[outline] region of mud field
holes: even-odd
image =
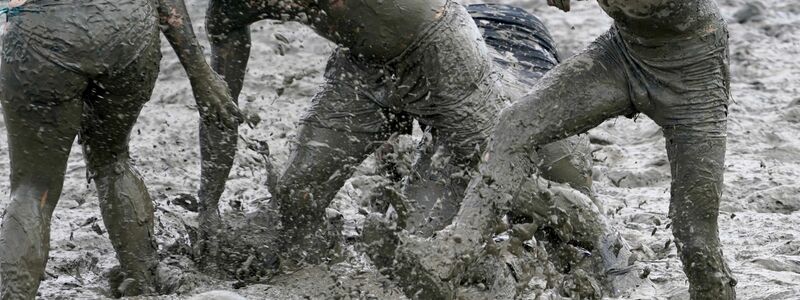
[[[741,0],[719,0],[723,13],[730,21],[733,102],[730,107],[726,181],[720,220],[721,236],[725,254],[738,281],[737,292],[741,299],[800,299],[800,163],[800,3],[793,0],[765,0],[757,3]],[[330,267],[319,267],[276,277],[267,284],[245,284],[234,280],[223,281],[200,274],[185,255],[176,255],[189,236],[185,227],[193,225],[195,214],[172,203],[196,192],[199,182],[199,147],[196,139],[198,121],[190,88],[176,56],[164,40],[160,77],[151,102],[146,106],[131,137],[131,155],[158,206],[156,228],[165,261],[184,277],[179,293],[153,299],[184,299],[209,290],[229,290],[251,299],[356,298],[392,299],[404,297],[389,280],[382,276],[350,245],[346,261]],[[246,213],[270,198],[265,168],[269,162],[281,169],[288,157],[289,144],[299,119],[321,81],[323,65],[334,46],[298,24],[262,21],[252,26],[254,45],[240,104],[251,124],[242,126],[237,160],[220,207],[233,215]],[[632,299],[688,299],[687,284],[668,226],[669,170],[661,130],[644,115],[635,119],[615,118],[592,130],[595,187],[613,224],[633,246],[648,254],[642,258],[650,267],[655,291],[638,291]],[[96,299],[109,297],[105,274],[117,262],[102,221],[94,186],[87,183],[81,149],[76,144],[70,157],[65,188],[53,220],[50,259],[39,291],[41,299]],[[534,12],[547,23],[564,57],[577,53],[612,23],[593,1],[573,2],[573,11],[567,14],[546,6],[546,1],[496,1],[515,4]],[[332,206],[345,215],[346,234],[352,235],[365,217],[358,213],[360,201],[372,183],[379,180],[368,161],[340,192]],[[4,133],[0,137],[0,211],[8,204],[9,169],[7,140]],[[187,0],[199,36],[205,43],[204,0]],[[270,150],[268,163],[260,143],[267,142]],[[6,131],[1,116],[0,131]]]

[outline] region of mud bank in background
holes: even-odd
[[[791,299],[800,297],[800,175],[800,19],[800,4],[789,0],[764,0],[761,5],[742,0],[719,0],[724,15],[730,19],[732,84],[726,180],[720,225],[725,254],[738,281],[737,291],[740,299]],[[402,295],[387,278],[381,276],[349,241],[345,243],[345,262],[276,277],[268,284],[248,284],[234,280],[221,281],[200,274],[182,253],[189,236],[185,225],[194,223],[195,214],[174,203],[183,194],[194,194],[199,183],[199,149],[196,139],[198,122],[189,85],[175,55],[165,41],[161,74],[151,102],[146,106],[132,135],[131,151],[134,162],[143,175],[157,207],[156,233],[164,254],[163,261],[184,273],[186,284],[178,289],[183,295],[162,296],[153,299],[186,299],[190,295],[216,289],[231,290],[250,299],[353,298],[375,299],[396,298]],[[253,51],[240,103],[252,126],[242,126],[237,161],[220,207],[229,214],[251,213],[260,202],[269,201],[266,167],[271,161],[278,168],[284,166],[297,122],[322,80],[322,69],[334,46],[296,23],[262,22],[253,25]],[[645,116],[631,120],[623,118],[611,120],[590,132],[594,150],[596,188],[614,227],[620,230],[651,270],[649,277],[656,285],[655,295],[661,299],[688,299],[688,286],[668,227],[669,171],[661,130]],[[109,295],[104,275],[117,262],[102,222],[94,185],[87,184],[81,150],[76,144],[71,155],[63,194],[52,223],[51,257],[40,290],[41,299],[105,298]],[[546,6],[546,1],[493,1],[519,5],[539,15],[551,30],[564,58],[576,53],[608,28],[611,22],[593,1],[573,2],[573,12],[565,14]],[[346,183],[332,206],[344,216],[345,242],[356,236],[363,221],[362,202],[383,181],[370,162],[363,164],[358,175]],[[0,137],[0,210],[8,203],[8,146],[4,133]],[[192,0],[188,3],[200,37],[206,39],[202,23],[206,1]],[[269,145],[270,158],[265,160],[264,142]],[[0,131],[6,130],[0,117]]]

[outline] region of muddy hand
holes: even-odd
[[[193,90],[197,99],[198,108],[203,122],[207,125],[214,125],[222,129],[235,129],[242,123],[243,119],[242,115],[237,105],[233,100],[230,91],[221,76],[212,71],[211,76],[206,76],[207,80],[200,81],[196,84],[192,84]]]

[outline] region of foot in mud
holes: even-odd
[[[114,266],[109,271],[107,275],[112,296],[117,298],[124,297],[146,295],[151,295],[156,293],[156,287],[154,282],[147,282],[144,280],[131,277],[124,272],[120,266]]]
[[[371,213],[366,217],[361,235],[361,240],[367,254],[375,265],[379,268],[379,273],[390,276],[392,272],[392,268],[395,257],[395,251],[399,242],[397,231],[398,226],[395,222],[384,217],[384,215],[376,213]]]
[[[335,263],[341,260],[343,256],[341,247],[342,243],[343,215],[339,212],[330,208],[326,208],[324,219],[316,224],[309,224],[305,226],[283,226],[280,241],[281,244],[279,253],[280,271],[286,273],[291,273],[310,265],[329,264]]]
[[[467,255],[466,247],[448,253],[449,247],[442,243],[408,236],[405,232],[397,232],[395,223],[378,214],[372,214],[367,217],[362,234],[362,240],[372,261],[383,274],[398,280],[406,295],[413,299],[513,299],[528,289],[532,279],[536,278],[533,288],[544,291],[559,281],[560,277],[556,275],[555,266],[548,259],[547,251],[532,237],[537,227],[532,224],[516,224],[512,229],[497,236],[475,251],[474,259]],[[439,249],[430,245],[440,245]]]
[[[636,264],[629,245],[615,231],[608,223],[596,202],[585,194],[562,184],[554,184],[538,179],[525,183],[519,196],[512,202],[514,218],[528,220],[538,225],[537,238],[545,243],[548,252],[552,254],[551,259],[560,271],[571,276],[575,270],[580,270],[601,284],[603,293],[616,297],[630,293],[636,289],[643,289],[653,284],[643,274],[645,267]]]
[[[655,287],[648,277],[649,273],[649,269],[638,261],[630,246],[622,237],[617,234],[610,234],[603,237],[598,243],[599,247],[595,251],[602,262],[598,263],[602,269],[596,271],[602,275],[602,282],[608,296],[617,297],[629,296],[634,294],[639,296],[631,298],[646,297],[655,297]]]
[[[216,210],[212,212],[200,212],[198,219],[197,237],[193,247],[193,257],[199,268],[205,273],[213,276],[217,276],[221,275],[219,266],[220,258],[220,236],[223,226],[220,215]]]
[[[107,274],[111,293],[114,297],[125,297],[160,294],[162,295],[180,293],[186,293],[194,289],[198,283],[198,278],[192,273],[184,272],[188,266],[173,266],[168,263],[161,262],[156,271],[156,281],[147,285],[142,285],[141,281],[133,278],[127,277],[120,266],[115,266],[110,269]]]
[[[397,238],[398,244],[393,265],[391,268],[393,277],[397,280],[408,297],[416,299],[450,299],[455,297],[458,285],[463,278],[466,268],[479,258],[476,254],[479,249],[475,249],[476,241],[454,233],[447,228],[438,232],[431,238],[423,239],[410,235],[405,231],[397,232]]]
[[[232,212],[225,214],[222,218],[214,216],[207,218],[200,214],[197,227],[188,227],[192,244],[192,259],[205,274],[227,279],[232,278],[247,282],[260,282],[271,277],[278,272],[278,254],[280,243],[279,215],[275,209],[265,208],[246,214],[239,212]]]
[[[555,267],[548,260],[548,255],[542,246],[538,244],[533,235],[536,226],[532,224],[513,225],[512,229],[495,237],[484,246],[477,255],[478,259],[476,263],[467,266],[463,277],[460,281],[457,295],[458,299],[515,299],[524,292],[528,292],[530,282],[535,278],[534,282],[543,282],[544,284],[534,288],[545,289],[554,282]]]
[[[577,295],[586,299],[601,299],[594,296],[598,292],[601,296],[622,297],[627,295],[654,296],[653,284],[647,277],[647,268],[638,262],[629,245],[618,233],[610,232],[603,234],[593,242],[589,243],[572,240],[565,240],[553,233],[552,223],[545,223],[543,229],[538,231],[536,235],[543,240],[549,253],[554,254],[550,258],[560,272],[564,272],[566,276],[565,280],[572,281],[571,285],[562,285],[562,295],[573,297]]]

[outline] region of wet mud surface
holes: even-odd
[[[730,105],[726,167],[720,228],[725,255],[738,281],[737,292],[740,299],[790,299],[800,297],[800,188],[796,179],[800,173],[800,96],[797,85],[800,78],[800,4],[786,0],[747,1],[720,0],[723,15],[729,21],[733,101]],[[146,106],[132,134],[131,155],[135,165],[142,174],[156,205],[156,232],[165,272],[176,278],[183,277],[175,294],[152,299],[187,299],[196,294],[213,290],[228,290],[250,299],[356,298],[379,299],[403,297],[401,291],[371,264],[356,240],[366,219],[365,203],[386,184],[386,178],[377,174],[375,160],[368,159],[337,195],[328,213],[341,216],[342,240],[340,261],[329,267],[316,267],[274,277],[267,283],[256,284],[237,279],[221,280],[201,274],[186,255],[191,232],[185,228],[196,226],[196,214],[178,204],[190,201],[199,184],[199,147],[196,140],[198,123],[188,79],[167,43],[163,41],[161,73],[152,100]],[[240,102],[250,124],[242,126],[237,160],[220,207],[227,216],[240,222],[271,197],[267,188],[267,166],[271,164],[280,169],[285,165],[297,122],[322,80],[323,68],[334,46],[297,23],[262,22],[253,25],[253,50]],[[688,299],[688,285],[675,249],[667,215],[669,194],[669,168],[659,127],[642,115],[634,120],[620,118],[609,121],[590,132],[595,162],[594,184],[612,225],[628,241],[638,259],[647,265],[656,290],[642,289],[621,298]],[[42,299],[109,298],[106,275],[117,262],[102,222],[94,184],[86,184],[86,171],[79,145],[73,145],[63,195],[53,218],[50,259],[38,294]],[[575,2],[569,14],[547,7],[545,1],[497,1],[518,5],[536,13],[547,24],[564,58],[571,56],[609,28],[611,21],[594,2]],[[4,133],[0,137],[0,211],[8,204],[8,146]],[[262,270],[270,261],[255,258],[252,265],[225,266],[243,276],[273,276]],[[187,1],[200,39],[206,40],[202,23],[206,1]],[[230,230],[225,239],[258,247],[260,231],[247,235]],[[537,292],[528,292],[524,297],[547,299],[552,293],[543,288]],[[547,287],[548,283],[535,279],[527,285]],[[270,158],[266,159],[263,144],[268,143]],[[586,284],[577,279],[566,284]],[[494,270],[491,261],[482,266]],[[6,130],[0,117],[0,131]]]

